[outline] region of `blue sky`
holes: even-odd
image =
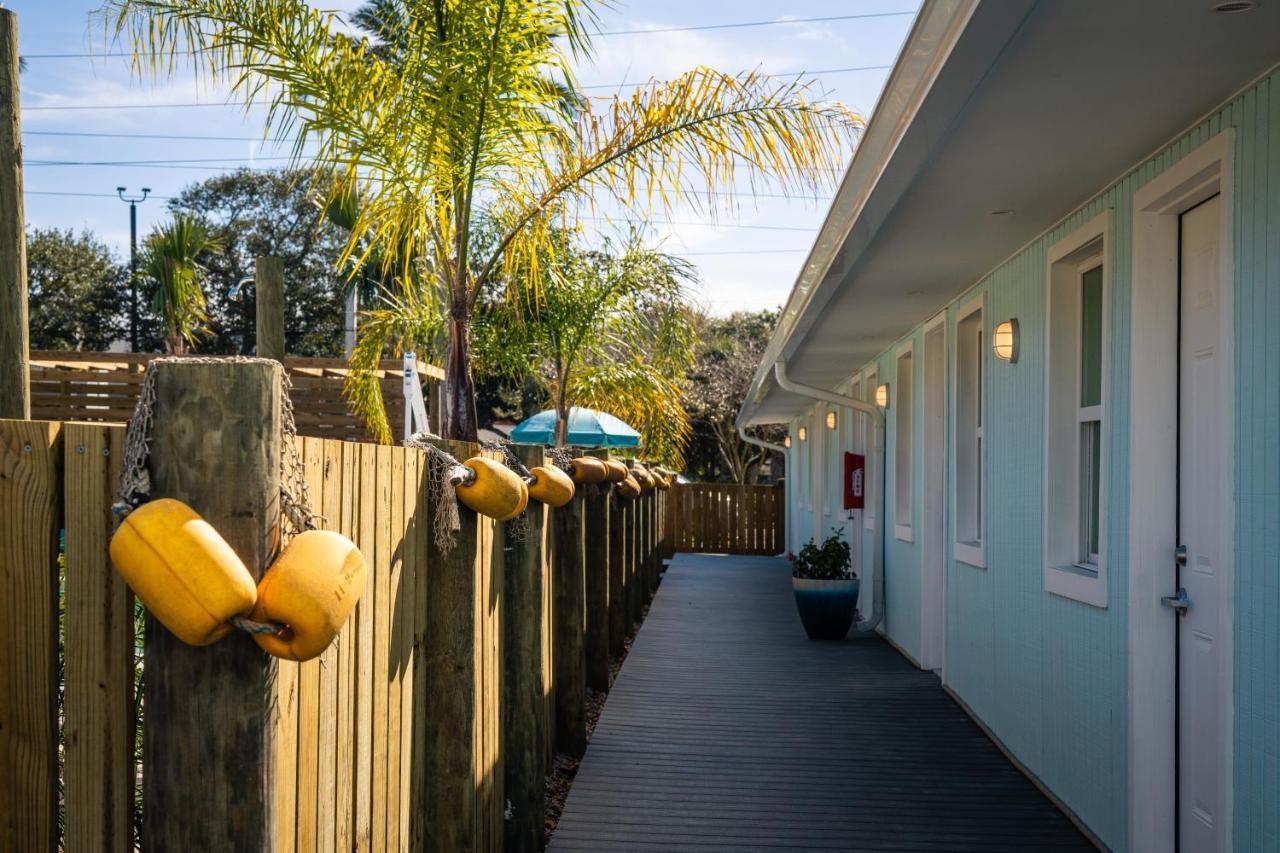
[[[133,80],[123,58],[103,58],[103,35],[88,22],[97,0],[8,0],[19,19],[20,52],[29,59],[22,86],[27,222],[34,227],[89,228],[125,256],[128,245],[128,208],[114,197],[116,186],[151,187],[154,197],[138,209],[142,234],[165,213],[163,199],[189,183],[239,165],[266,167],[283,165],[285,152],[261,142],[262,116],[225,103],[225,92],[204,88],[185,75],[161,84]],[[601,36],[592,62],[579,69],[580,81],[592,95],[608,94],[613,86],[672,76],[699,63],[729,72],[757,68],[770,73],[813,72],[832,98],[869,115],[911,23],[917,0],[800,0],[779,16],[777,3],[656,0],[621,0],[600,13],[600,27],[604,32],[716,26],[727,24],[856,15],[879,16],[855,19]],[[776,306],[785,299],[825,212],[827,201],[810,198],[740,198],[738,210],[712,219],[704,210],[673,210],[650,234],[663,249],[696,262],[702,278],[695,297],[714,313]],[[237,137],[217,140],[169,140],[57,135],[69,132]],[[317,6],[342,10],[358,7],[358,0],[314,0]],[[98,58],[42,56],[93,53]],[[119,161],[149,161],[144,165],[118,165]],[[70,165],[103,161],[117,165]]]

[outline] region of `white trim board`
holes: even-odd
[[[959,355],[953,351],[950,361],[950,385],[952,389],[949,434],[951,451],[949,456],[951,524],[950,533],[951,555],[954,560],[971,567],[986,570],[985,539],[987,514],[985,510],[987,491],[985,455],[976,462],[983,507],[980,512],[979,537],[976,543],[959,541],[956,514],[958,495],[957,461],[959,456],[957,436],[959,419]],[[960,345],[959,325],[975,312],[980,312],[984,341],[989,337],[986,332],[988,321],[986,306],[986,291],[982,290],[961,302],[955,314],[956,333],[952,336],[953,350]],[[981,370],[980,401],[984,422],[987,417],[987,401],[988,369]],[[978,359],[986,359],[985,345],[979,345]]]
[[[1178,453],[1177,416],[1178,376],[1178,215],[1217,192],[1222,197],[1221,312],[1223,353],[1220,393],[1224,440],[1220,458],[1224,495],[1234,496],[1234,254],[1234,130],[1228,128],[1200,146],[1134,193],[1130,387],[1130,492],[1128,606],[1129,698],[1128,745],[1129,847],[1137,853],[1173,850],[1177,793],[1174,774],[1176,678],[1174,611],[1161,605],[1160,596],[1173,594]],[[1226,844],[1230,850],[1233,812],[1233,754],[1231,746],[1234,697],[1233,600],[1228,592],[1219,630],[1226,747],[1222,754],[1226,802]],[[1222,501],[1222,530],[1227,543],[1235,543],[1235,499]],[[1226,591],[1234,588],[1234,547],[1223,548],[1222,582]]]
[[[1042,512],[1043,534],[1043,585],[1047,592],[1105,609],[1108,603],[1108,571],[1107,548],[1109,539],[1107,475],[1111,448],[1107,436],[1110,422],[1105,413],[1111,409],[1108,348],[1111,332],[1109,301],[1112,293],[1111,210],[1106,210],[1052,245],[1047,251],[1045,273],[1045,326],[1046,332],[1044,478]],[[1079,427],[1074,417],[1068,422],[1060,410],[1064,391],[1072,395],[1065,406],[1074,416],[1079,402],[1079,305],[1077,269],[1082,262],[1096,258],[1103,268],[1101,397],[1102,425],[1100,430],[1099,537],[1096,572],[1074,565],[1079,518]],[[1068,291],[1067,311],[1074,311],[1074,320],[1068,319],[1068,343],[1062,344],[1055,340],[1055,297],[1058,290]],[[1071,372],[1070,382],[1058,373],[1063,370]],[[1068,355],[1065,366],[1060,360]]]

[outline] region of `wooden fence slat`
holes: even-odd
[[[57,683],[57,576],[58,532],[61,522],[62,433],[60,424],[35,421],[0,421],[0,642],[6,653],[0,656],[0,777],[8,786],[0,799],[0,838],[21,839],[31,850],[53,850],[56,832],[57,734],[55,711]]]
[[[372,794],[374,705],[373,698],[373,674],[376,595],[374,589],[376,570],[368,572],[366,588],[357,608],[357,629],[356,681],[354,686],[356,728],[354,784],[355,810],[354,849],[358,851],[372,850]],[[359,460],[361,488],[359,495],[359,536],[356,541],[372,568],[376,565],[377,533],[377,494],[382,485],[377,472],[377,445],[360,445]]]
[[[361,605],[358,605],[339,636],[337,747],[337,770],[335,800],[337,816],[336,849],[346,852],[355,849],[356,756],[359,642]],[[360,461],[361,444],[342,442],[338,454],[341,464],[341,532],[359,545],[361,517],[359,497],[364,491]]]
[[[106,549],[113,526],[112,511],[124,440],[124,428],[72,424],[65,426],[65,633],[64,766],[65,826],[63,850],[89,853],[132,850],[133,793],[134,601],[130,590],[111,566]]]
[[[371,684],[373,706],[371,740],[372,769],[370,778],[371,820],[371,846],[374,851],[386,850],[388,807],[385,795],[388,776],[388,739],[390,688],[388,677],[390,604],[391,544],[393,514],[392,509],[396,496],[393,486],[395,477],[391,446],[379,445],[374,448],[374,463],[377,469],[378,482],[375,507],[374,598],[373,650]]]
[[[316,849],[322,853],[331,853],[337,849],[336,837],[338,802],[335,795],[339,746],[337,735],[339,707],[338,703],[340,670],[341,636],[319,656],[318,707],[318,751],[316,767]],[[322,528],[337,530],[341,519],[341,450],[334,442],[308,436],[304,441],[308,488],[316,509],[323,517]]]

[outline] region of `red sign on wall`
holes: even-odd
[[[860,454],[846,452],[844,456],[843,475],[843,509],[863,509],[865,498],[865,457]]]

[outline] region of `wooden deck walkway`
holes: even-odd
[[[935,676],[917,670],[882,640],[816,643],[805,638],[792,604],[787,564],[776,558],[678,555],[615,684],[577,776],[549,850],[557,852],[735,851],[996,850],[1094,849],[1075,827],[1008,761],[940,687]]]

